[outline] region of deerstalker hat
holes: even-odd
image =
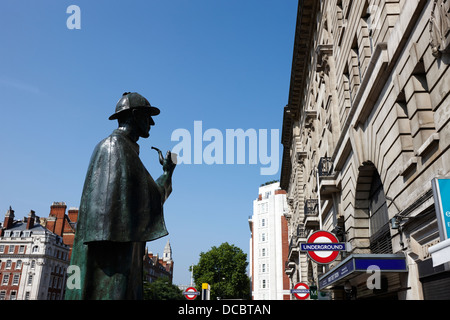
[[[160,110],[155,107],[150,105],[149,101],[144,97],[138,93],[134,92],[135,93],[125,92],[122,96],[118,102],[116,106],[115,113],[109,117],[109,120],[117,119],[119,114],[124,111],[132,109],[137,109],[139,108],[148,109],[150,116],[160,115]]]

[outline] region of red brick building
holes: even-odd
[[[76,226],[78,215],[78,208],[69,208],[67,215],[66,213],[67,205],[63,202],[53,202],[50,208],[50,213],[48,218],[42,219],[41,224],[47,228],[47,229],[61,237],[62,237],[64,243],[70,247],[69,258],[70,259],[72,249],[75,235]]]
[[[173,273],[174,263],[172,259],[172,251],[169,240],[168,240],[164,249],[163,256],[161,259],[158,254],[154,255],[146,249],[144,260],[144,277],[147,282],[154,282],[157,278],[164,277],[170,280],[170,283],[172,283],[173,277]]]

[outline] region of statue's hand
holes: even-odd
[[[164,172],[171,174],[172,174],[176,166],[177,162],[177,154],[171,153],[171,151],[169,151],[166,153],[166,157],[164,159],[163,164],[163,168]]]

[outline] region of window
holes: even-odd
[[[261,254],[263,257],[266,256],[266,248],[262,248],[261,253]]]
[[[20,237],[21,233],[21,231],[14,231],[13,233],[13,237]]]
[[[34,269],[36,264],[36,261],[34,260],[32,260],[30,265],[31,269]]]
[[[266,223],[266,221],[264,217],[262,220],[261,218],[261,227],[265,227]]]
[[[17,298],[17,292],[15,291],[11,291],[10,296],[10,300],[16,300]]]
[[[7,260],[6,263],[5,269],[6,267],[6,269],[10,269],[12,265],[12,261],[11,260]]]
[[[371,237],[370,240],[370,245],[371,253],[378,254],[386,254],[393,253],[392,248],[391,238],[389,224],[389,218],[385,195],[381,179],[377,171],[375,171],[373,177],[369,197],[369,206],[370,220],[369,229]]]
[[[30,293],[28,290],[25,294],[25,300],[30,300]]]
[[[16,269],[20,269],[22,266],[22,260],[18,260],[16,263]]]
[[[24,245],[20,245],[19,249],[19,253],[24,253],[25,249],[25,246]]]
[[[4,274],[3,276],[2,285],[8,285],[10,275],[8,274]]]
[[[261,203],[260,206],[260,212],[261,214],[269,212],[268,211],[268,204],[267,202],[265,203]]]
[[[0,300],[5,300],[6,295],[6,291],[0,291]]]
[[[31,275],[28,276],[27,286],[28,285],[32,285],[33,277],[32,273]]]
[[[17,285],[19,284],[20,274],[14,274],[13,279],[12,285]]]
[[[389,221],[386,199],[384,194],[382,182],[378,172],[374,172],[372,183],[369,195],[370,226],[370,232],[371,236],[376,235]]]
[[[260,266],[262,267],[260,268],[262,273],[265,273],[269,272],[268,264],[264,263]]]
[[[34,246],[32,250],[33,253],[35,253],[39,252],[39,247],[38,246]]]
[[[0,253],[4,253],[5,246],[4,245],[0,245]]]
[[[10,245],[9,248],[9,253],[14,253],[15,246],[14,245]]]

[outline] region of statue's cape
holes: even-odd
[[[90,161],[81,199],[77,227],[77,240],[85,244],[95,241],[140,242],[152,241],[168,234],[164,221],[163,208],[163,200],[160,189],[144,166],[139,157],[139,146],[131,140],[120,130],[115,130],[110,136],[99,143],[96,147]]]

